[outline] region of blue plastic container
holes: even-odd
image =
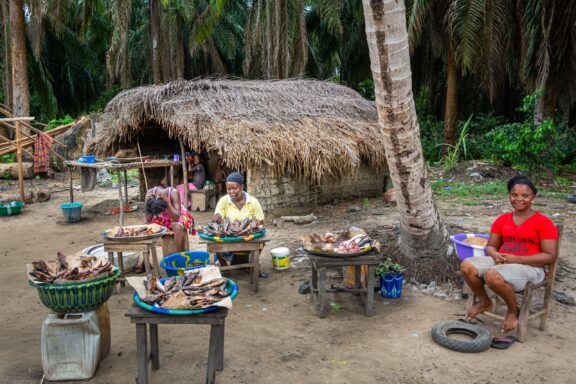
[[[96,161],[96,156],[92,155],[87,155],[89,156],[81,156],[78,160],[78,162],[83,163],[95,163]]]
[[[81,209],[83,205],[83,203],[65,203],[60,205],[60,207],[63,211],[64,217],[69,223],[75,223],[80,221],[81,219]]]
[[[396,298],[400,298],[402,292],[403,280],[403,273],[399,273],[397,274],[386,274],[380,277],[380,289],[382,297],[395,299]]]
[[[165,269],[168,276],[181,276],[188,270],[203,267],[210,264],[210,254],[205,251],[197,251],[192,251],[172,254],[164,258],[160,261],[160,266]]]

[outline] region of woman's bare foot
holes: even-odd
[[[486,311],[490,310],[492,306],[492,301],[484,302],[481,301],[473,305],[469,310],[467,314],[468,321],[473,319],[478,315]]]
[[[517,328],[518,322],[518,314],[519,313],[516,312],[512,313],[507,313],[505,318],[501,325],[502,325],[502,332],[508,332],[513,330]]]

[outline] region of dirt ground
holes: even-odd
[[[341,229],[354,225],[366,228],[393,228],[399,219],[395,207],[384,207],[376,200],[370,200],[368,210],[356,213],[345,212],[353,204],[362,205],[360,201],[349,201],[314,208],[318,222],[303,226],[288,224],[282,229],[270,228],[271,241],[262,255],[261,268],[270,276],[260,280],[260,293],[254,294],[250,288],[248,274],[239,271],[231,276],[240,285],[240,293],[226,322],[225,369],[215,375],[218,383],[372,383],[379,382],[402,383],[576,383],[576,307],[553,302],[548,329],[541,333],[533,323],[528,342],[515,344],[505,351],[491,349],[479,354],[466,354],[450,351],[434,343],[430,336],[430,328],[441,319],[456,319],[464,313],[465,300],[444,299],[425,294],[412,285],[405,286],[402,299],[392,300],[377,296],[375,317],[365,317],[357,297],[341,294],[330,296],[330,300],[343,306],[340,310],[331,310],[326,320],[317,318],[310,296],[298,294],[298,287],[310,274],[305,258],[292,259],[289,271],[273,271],[268,250],[285,244],[294,251],[298,246],[298,240],[304,233]],[[26,283],[24,264],[38,259],[52,259],[58,251],[73,253],[100,241],[100,231],[117,224],[117,217],[87,212],[97,204],[116,197],[116,190],[98,189],[89,193],[77,193],[77,200],[85,202],[84,220],[77,224],[66,224],[58,206],[67,200],[67,192],[54,193],[50,202],[28,205],[22,215],[0,218],[0,293],[3,309],[0,313],[0,383],[39,383],[43,375],[40,350],[40,326],[50,311],[40,303],[36,291]],[[204,383],[207,358],[208,326],[160,326],[160,371],[150,371],[150,383]],[[104,359],[91,383],[134,383],[136,372],[135,329],[124,315],[132,303],[132,289],[123,288],[108,301],[111,316],[112,342],[110,354]],[[561,201],[542,198],[536,208],[565,222],[566,227],[561,252],[566,267],[555,289],[576,295],[576,277],[569,273],[576,264],[575,206]],[[495,217],[509,208],[508,203],[490,201],[474,206],[445,201],[438,204],[445,222],[486,233]],[[143,216],[141,210],[127,215],[127,224],[140,223]],[[212,216],[210,212],[195,214],[197,222],[204,223]],[[498,327],[488,322],[494,335],[500,335]],[[191,239],[192,248],[200,248],[195,237]],[[136,195],[136,188],[130,188],[130,195]]]

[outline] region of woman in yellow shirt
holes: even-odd
[[[213,219],[214,222],[223,223],[228,217],[231,222],[237,220],[241,221],[247,218],[252,218],[258,224],[264,224],[264,214],[261,206],[257,199],[244,191],[244,180],[242,176],[239,172],[233,172],[226,178],[226,185],[227,195],[223,196],[218,202]]]

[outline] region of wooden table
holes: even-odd
[[[160,267],[158,262],[156,246],[158,241],[161,238],[152,238],[154,239],[130,241],[128,242],[105,239],[103,240],[104,252],[108,252],[108,258],[111,263],[113,263],[114,259],[113,251],[118,253],[118,265],[121,273],[118,280],[124,288],[125,285],[124,267],[121,253],[129,251],[142,253],[143,256],[146,274],[152,273],[158,277],[160,277]],[[153,271],[151,271],[151,263],[149,259],[150,255],[152,257]]]
[[[137,384],[148,384],[148,360],[151,360],[151,365],[153,370],[158,370],[160,366],[158,340],[158,324],[207,324],[211,325],[206,380],[206,384],[211,384],[215,382],[215,371],[222,371],[224,367],[224,350],[225,320],[228,313],[228,309],[224,308],[214,311],[201,314],[191,315],[168,315],[147,311],[133,304],[125,315],[130,318],[132,324],[136,324],[137,359],[138,363],[138,375],[136,380]],[[148,334],[150,337],[150,354],[148,354]],[[189,335],[193,333],[186,333]]]
[[[225,266],[221,266],[219,269],[223,271],[244,268],[250,268],[251,276],[250,281],[253,286],[254,292],[258,292],[259,260],[260,253],[265,246],[265,243],[270,241],[265,234],[264,236],[249,241],[229,242],[218,242],[209,240],[201,239],[199,243],[202,244],[206,244],[207,250],[210,254],[210,264],[214,266],[214,254],[220,252],[235,252],[250,251],[250,262],[241,264]]]
[[[374,313],[374,293],[375,279],[374,272],[382,257],[380,253],[373,253],[361,256],[344,258],[336,257],[327,257],[312,255],[309,256],[312,265],[311,292],[316,305],[319,318],[326,318],[326,292],[338,292],[361,293],[361,297],[365,300],[366,310],[366,316],[372,316]],[[326,269],[330,267],[344,267],[347,266],[355,266],[355,288],[326,288]],[[361,287],[361,265],[368,265],[368,276],[366,289]]]

